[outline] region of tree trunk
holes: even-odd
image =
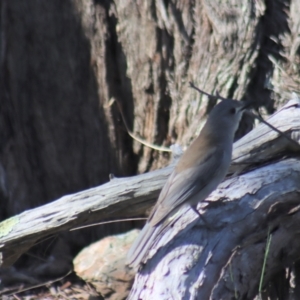
[[[125,96],[123,110],[132,122],[133,112],[132,95],[125,77],[126,68],[115,59],[121,55],[116,38],[110,31],[110,26],[114,27],[113,18],[108,17],[108,7],[88,1],[75,1],[3,0],[0,5],[1,15],[0,95],[1,99],[0,114],[0,175],[1,179],[0,192],[0,218],[3,219],[54,200],[64,195],[99,185],[108,181],[110,173],[120,176],[136,174],[137,166],[131,140],[116,113],[108,102],[116,93]],[[98,227],[97,230],[72,233],[65,236],[77,249],[89,243],[97,237],[132,228],[132,222]],[[128,121],[131,128],[133,123]]]

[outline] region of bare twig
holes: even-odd
[[[298,143],[290,137],[272,125],[263,119],[263,118],[258,110],[257,109],[257,114],[251,113],[251,115],[252,115],[260,121],[271,128],[273,130],[282,136],[283,136],[295,145],[300,148],[300,147],[299,143]]]
[[[223,100],[227,98],[223,98],[217,91],[217,95],[213,95],[206,92],[202,90],[195,86],[193,82],[190,81],[189,83],[191,88],[195,89],[196,90],[200,93],[205,95],[211,98],[216,100],[218,99]]]
[[[117,99],[115,99],[119,110],[124,124],[127,132],[133,139],[146,146],[155,150],[165,152],[171,152],[173,151],[169,148],[161,146],[156,145],[148,142],[134,135],[134,133],[130,130],[128,125],[127,124],[126,119],[123,113],[123,111],[121,105]]]
[[[113,223],[120,222],[132,221],[147,220],[147,218],[142,218],[142,217],[140,218],[134,218],[122,219],[106,221],[97,223],[95,223],[87,225],[74,228],[70,229],[70,231],[73,231],[86,228],[89,227],[91,227],[101,225]]]

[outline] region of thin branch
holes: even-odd
[[[253,113],[251,114],[255,117],[260,121],[271,128],[273,130],[279,134],[287,139],[299,148],[300,148],[300,147],[299,143],[298,143],[290,137],[272,125],[263,119],[263,118],[258,110],[257,111],[257,115]]]
[[[117,99],[115,99],[116,102],[119,110],[125,127],[127,132],[133,139],[146,146],[155,150],[165,152],[171,152],[173,151],[169,148],[161,146],[156,145],[148,142],[134,135],[134,133],[130,130],[128,125],[127,124],[126,119],[123,113],[123,111],[121,105]]]
[[[73,231],[86,228],[89,227],[91,227],[101,225],[120,222],[134,221],[147,220],[147,218],[143,217],[145,218],[140,217],[142,218],[134,218],[122,219],[106,221],[97,223],[95,223],[87,225],[74,228],[70,229],[70,231]]]
[[[213,99],[218,100],[218,99],[222,100],[226,99],[219,95],[218,91],[217,94],[218,95],[213,95],[206,92],[202,90],[195,86],[193,82],[190,81],[189,83],[191,88],[195,89],[196,90],[200,93],[205,95]]]

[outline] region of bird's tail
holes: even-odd
[[[155,240],[160,229],[160,225],[156,226],[152,226],[147,222],[141,231],[131,247],[127,255],[126,264],[131,267],[136,269],[145,257],[148,252],[153,244]]]

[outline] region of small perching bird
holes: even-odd
[[[160,194],[158,200],[151,213],[144,227],[130,249],[127,256],[127,265],[137,268],[141,262],[145,259],[147,254],[162,228],[167,228],[170,222],[171,218],[178,209],[184,205],[194,205],[203,200],[214,190],[224,178],[230,166],[234,136],[237,129],[243,112],[249,103],[228,99],[224,99],[213,108],[204,126],[199,135],[191,145],[184,153],[178,162],[174,170],[169,177]]]

